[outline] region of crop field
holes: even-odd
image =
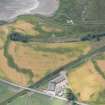
[[[34,35],[35,36],[39,34],[39,33],[36,29],[35,31],[36,26],[28,22],[20,20],[17,21],[13,23],[8,26],[9,27],[12,29],[13,29],[13,31],[19,32],[23,34]]]
[[[93,58],[95,62],[95,64],[97,67],[95,68],[99,69],[100,73],[101,71],[101,76],[102,74],[104,78],[105,76],[105,52],[101,52],[103,53],[99,53],[98,55]]]
[[[63,27],[62,27],[59,25],[48,23],[44,22],[46,23],[41,22],[43,23],[38,22],[40,21],[40,17],[38,20],[35,16],[29,16],[32,17],[32,18],[30,18],[26,16],[28,18],[25,18],[25,17],[21,19],[22,18],[18,19],[12,23],[11,22],[8,26],[7,24],[7,28],[11,29],[10,30],[10,32],[14,31],[12,32],[18,32],[22,34],[27,35],[33,36],[37,38],[46,37],[47,38],[48,37],[52,37],[52,34],[56,34],[57,32],[58,35],[62,33],[63,31],[64,33]],[[34,20],[32,21],[31,19],[32,19]]]
[[[97,63],[100,68],[105,75],[105,60],[98,60]]]
[[[0,49],[3,47],[6,40],[7,34],[8,34],[8,30],[7,27],[3,26],[3,28],[1,25],[0,30]]]
[[[100,92],[104,91],[105,89],[105,81],[97,71],[96,71],[94,66],[92,62],[90,61],[87,62],[76,69],[70,73],[69,74],[68,78],[69,80],[69,85],[70,87],[78,97],[79,99],[79,100],[83,101],[87,102],[85,101],[89,102],[96,101],[98,96],[99,96]]]
[[[11,42],[9,47],[8,49],[8,53],[12,56],[15,63],[21,68],[26,68],[30,70],[31,70],[33,76],[32,81],[34,82],[39,80],[46,75],[52,72],[61,66],[62,66],[76,59],[80,56],[87,53],[91,50],[91,48],[88,44],[87,41],[85,44],[79,43],[74,43],[76,44],[70,43],[61,43],[63,44],[55,43],[46,44],[44,43],[29,43],[25,44],[21,43],[16,42],[18,43]],[[20,72],[22,72],[21,70]]]
[[[0,72],[3,77],[3,78],[7,78],[7,79],[11,80],[16,83],[20,83],[24,85],[27,83],[27,80],[23,74],[16,72],[16,70],[10,67],[9,66],[7,62],[7,60],[3,54],[3,50],[0,50],[0,59],[3,59],[1,60],[0,61],[0,71],[2,72]]]
[[[62,33],[63,30],[62,29],[60,26],[54,25],[43,24],[41,27],[39,24],[37,18],[34,21],[35,24],[34,25],[26,18],[27,19],[23,21],[22,19],[18,20],[18,19],[14,22],[7,25],[1,26],[0,31],[0,41],[1,39],[0,45],[1,49],[0,50],[0,59],[3,59],[1,60],[0,61],[0,77],[8,79],[13,82],[16,83],[23,85],[31,84],[39,80],[43,77],[52,72],[58,68],[74,60],[83,55],[88,53],[91,49],[90,43],[89,42],[81,43],[83,42],[71,43],[46,43],[40,42],[42,43],[31,42],[27,43],[15,42],[11,41],[8,39],[9,33],[14,32],[18,32],[22,34],[23,35],[30,35],[36,37],[40,36],[40,33],[45,32],[50,33],[55,32]]]

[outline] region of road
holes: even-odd
[[[42,92],[35,89],[34,89],[27,87],[26,87],[19,85],[16,84],[8,81],[6,80],[0,79],[0,83],[1,82],[8,85],[18,88],[23,89],[24,91],[24,89],[34,93],[35,94],[36,93],[40,94],[54,98],[55,98],[66,101],[68,100],[65,98],[60,97],[51,95],[46,93],[47,92]]]
[[[42,92],[28,87],[26,87],[19,85],[16,84],[8,81],[6,80],[0,79],[0,83],[1,82],[7,85],[18,88],[27,90],[35,94],[36,93],[47,96],[61,100],[66,101],[68,101],[67,98],[64,98],[56,96],[50,95],[51,94],[46,94],[46,92]],[[75,101],[75,103],[77,103],[79,105],[86,105],[88,104],[77,102],[79,101]]]

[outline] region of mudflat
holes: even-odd
[[[29,14],[37,14],[49,16],[53,14],[57,9],[58,8],[58,4],[59,4],[57,0],[0,0],[0,21],[8,21],[13,19],[20,15]]]

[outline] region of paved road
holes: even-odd
[[[51,97],[55,98],[66,101],[68,100],[65,98],[60,97],[56,96],[50,95],[45,92],[38,91],[38,90],[27,87],[26,87],[19,85],[16,84],[8,81],[6,80],[0,79],[0,83],[1,82],[8,85],[18,88],[23,89],[24,91],[24,89],[34,93],[35,94],[36,93],[40,94]]]
[[[8,81],[6,80],[0,79],[0,83],[1,82],[9,86],[16,87],[14,88],[19,88],[24,90],[24,89],[29,91],[35,94],[36,93],[40,94],[54,98],[65,101],[69,101],[65,98],[60,97],[47,94],[44,92],[39,91],[28,87],[26,87],[19,85],[16,84]],[[88,104],[77,102],[79,101],[75,101],[75,103],[77,103],[79,105],[88,105]]]

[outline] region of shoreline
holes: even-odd
[[[30,8],[29,8],[25,10],[20,10],[19,13],[18,13],[14,16],[11,18],[15,18],[21,15],[31,14],[31,11],[37,8],[38,8],[39,4],[40,4],[38,0],[35,0],[35,5]]]
[[[30,8],[24,10],[20,10],[16,13],[18,14],[15,14],[9,18],[7,19],[0,19],[0,24],[1,26],[4,22],[5,25],[5,23],[9,23],[15,21],[18,17],[19,16],[23,16],[28,15],[32,16],[36,15],[40,15],[48,17],[52,16],[58,8],[59,6],[59,0],[58,1],[54,0],[48,1],[50,0],[35,0],[35,2],[34,6],[33,6]],[[51,6],[52,3],[52,7],[50,7],[52,8],[48,7],[48,4],[49,2]]]
[[[7,19],[0,19],[0,23],[2,22],[6,23],[4,22],[10,22],[16,20],[17,17],[23,15],[31,15],[31,11],[37,8],[38,8],[39,4],[40,4],[38,0],[33,0],[35,1],[34,5],[30,8],[22,10],[20,10],[15,14],[14,15]]]

